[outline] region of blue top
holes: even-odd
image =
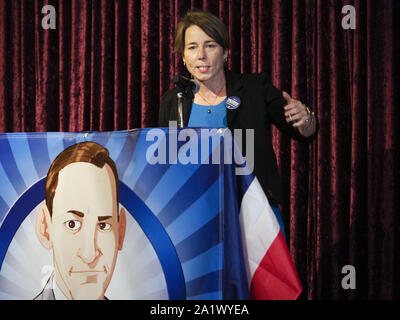
[[[225,98],[222,102],[217,105],[210,106],[202,105],[193,102],[190,116],[188,126],[191,127],[217,127],[215,128],[227,127],[227,121],[226,114],[227,114],[226,110],[225,103],[227,99]],[[210,110],[210,112],[207,111]]]

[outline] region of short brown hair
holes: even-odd
[[[58,183],[58,176],[60,171],[65,167],[70,164],[78,162],[86,162],[94,165],[102,169],[107,163],[110,167],[114,176],[116,184],[117,203],[119,202],[118,197],[118,175],[115,163],[110,157],[108,150],[99,144],[94,142],[82,142],[73,145],[67,148],[58,155],[53,162],[50,167],[47,175],[45,187],[46,203],[52,218],[53,201]]]
[[[208,12],[194,9],[187,12],[177,25],[175,36],[175,52],[183,56],[184,49],[185,45],[185,33],[187,28],[193,25],[196,25],[202,29],[203,31],[220,45],[222,46],[224,50],[229,50],[229,38],[227,29],[223,22],[216,16]]]

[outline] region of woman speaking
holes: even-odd
[[[192,99],[188,97],[182,97],[183,113],[183,125],[191,127],[226,127],[230,129],[254,129],[254,172],[276,214],[278,211],[278,206],[283,200],[282,182],[279,176],[276,158],[272,144],[270,128],[271,124],[295,140],[310,141],[315,137],[318,130],[318,119],[302,102],[292,98],[288,93],[280,91],[271,84],[266,74],[236,74],[225,68],[228,56],[229,42],[227,29],[219,18],[210,13],[201,11],[188,11],[177,26],[175,38],[175,50],[182,58],[184,64],[190,74],[200,84],[199,89]],[[168,127],[169,121],[177,121],[178,88],[174,88],[163,95],[159,115],[159,126]],[[279,222],[283,231],[282,221]]]

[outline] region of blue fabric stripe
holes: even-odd
[[[241,232],[239,221],[239,212],[238,201],[236,197],[225,196],[224,217],[224,230],[226,230],[224,240],[224,271],[222,276],[223,282],[223,299],[233,300],[240,299],[249,299],[248,283],[246,269],[244,263],[243,248],[241,238],[240,236]],[[240,195],[237,191],[236,176],[234,173],[234,165],[225,165],[225,191],[225,195]],[[239,180],[244,176],[239,176]]]
[[[278,221],[280,228],[286,242],[285,226],[284,228],[283,218],[282,220],[280,209],[277,207],[271,206],[272,209]]]
[[[176,250],[180,259],[181,263],[185,262],[204,252],[221,241],[221,234],[220,225],[221,213],[216,216],[201,228],[185,239],[181,242],[175,245]]]
[[[213,185],[191,204],[189,208],[176,218],[166,229],[174,243],[178,243],[180,242],[198,230],[219,214],[220,206],[220,192],[219,194],[221,180],[217,179]]]
[[[183,271],[185,276],[185,281],[187,282],[203,276],[208,273],[221,270],[223,263],[223,244],[221,243],[209,249],[209,250],[182,264]]]
[[[207,293],[194,296],[192,296],[187,300],[221,300],[222,298],[222,291],[216,291],[214,292],[207,292]]]
[[[58,155],[59,154],[63,151],[65,147],[64,140],[65,134],[63,133],[47,133],[47,148],[49,156],[50,161],[53,162]]]
[[[0,163],[2,164],[5,173],[8,177],[15,191],[20,195],[26,188],[25,183],[19,171],[8,140],[6,135],[2,134],[0,137],[0,151],[1,149],[0,158]]]
[[[145,182],[143,183],[137,183],[134,189],[135,193],[144,201],[146,200],[154,188],[157,184],[162,178],[167,171],[170,165],[166,164],[159,164],[154,166],[148,165],[145,167],[138,180],[140,182]]]
[[[2,164],[0,162],[0,180],[2,185],[1,190],[1,196],[6,203],[8,207],[12,206],[12,205],[16,200],[18,197],[18,195],[13,186],[13,185],[4,169]]]
[[[26,186],[29,186],[38,180],[39,178],[37,175],[31,155],[28,142],[27,134],[23,133],[16,135],[12,134],[8,134],[9,141],[10,143],[10,147],[14,156],[18,169],[21,175],[24,180]]]
[[[241,175],[237,181],[237,198],[240,202],[239,203],[239,207],[240,209],[241,201],[242,200],[244,195],[253,181],[254,178],[253,175]]]
[[[121,153],[126,142],[127,138],[126,134],[124,134],[120,132],[113,132],[110,136],[110,137],[106,145],[104,146],[109,152],[110,157],[115,161],[121,154]]]
[[[159,220],[163,223],[164,227],[166,227],[171,223],[183,212],[198,198],[218,179],[219,173],[217,166],[212,166],[202,165],[181,188],[161,211],[158,216]],[[197,188],[193,188],[194,185]]]
[[[116,160],[115,161],[116,165],[118,169],[118,173],[120,177],[123,177],[129,165],[132,160],[134,150],[136,146],[139,136],[138,134],[127,133],[127,139],[126,137],[125,143],[120,154]]]
[[[219,291],[220,289],[220,271],[215,271],[193,280],[186,283],[186,289],[187,297],[190,298],[190,297],[199,295],[211,292]]]
[[[154,188],[146,199],[146,203],[151,204],[152,211],[157,215],[164,208],[174,195],[175,193],[179,191],[182,187],[190,178],[196,171],[200,165],[180,166],[182,165],[171,165],[162,178]]]
[[[149,143],[146,139],[146,133],[139,133],[141,134],[135,132],[134,134],[137,135],[137,140],[133,151],[133,155],[131,160],[122,177],[122,181],[128,185],[133,191],[136,184],[139,180],[138,180],[144,170],[148,164],[146,160],[146,151]]]
[[[8,211],[9,209],[9,207],[2,197],[0,197],[0,225],[1,227],[1,222],[2,222],[4,217]]]
[[[28,142],[34,165],[38,176],[41,177],[46,176],[51,163],[48,152],[47,145],[46,134],[45,133],[38,135],[28,135]]]

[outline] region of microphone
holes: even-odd
[[[194,94],[198,92],[200,88],[200,84],[196,80],[192,79],[189,79],[183,76],[179,75],[175,75],[173,78],[173,81],[175,85],[180,88],[181,91],[177,93],[178,102],[177,109],[177,123],[178,127],[182,128],[184,124],[183,113],[183,108],[182,97],[184,96],[189,99],[194,99]]]
[[[182,89],[184,94],[188,95],[188,97],[192,99],[194,98],[194,94],[198,92],[200,88],[199,82],[193,79],[189,79],[183,76],[179,75],[174,75],[173,80],[174,84],[178,86],[181,90]]]

